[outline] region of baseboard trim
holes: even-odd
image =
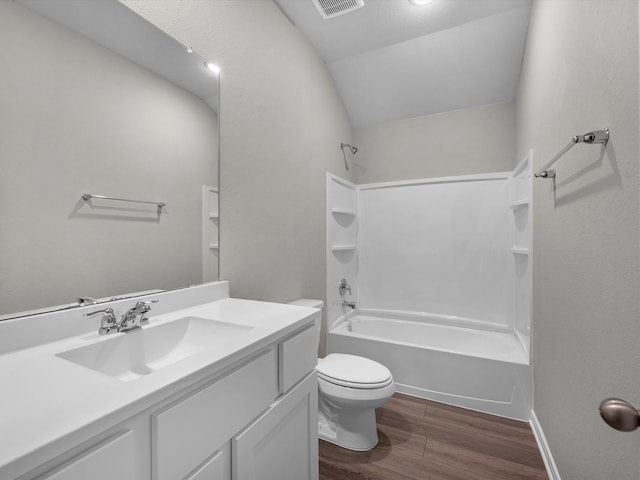
[[[561,478],[550,449],[541,426],[534,411],[532,410],[529,422],[543,459],[549,480],[561,480]]]

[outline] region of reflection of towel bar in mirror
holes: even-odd
[[[540,170],[534,174],[535,177],[540,178],[555,178],[557,172],[553,169],[549,170],[549,168],[577,143],[598,144],[606,145],[609,139],[609,131],[606,127],[604,130],[598,130],[586,133],[583,135],[577,135],[573,137],[570,143],[566,146],[557,154]]]
[[[160,209],[166,206],[166,202],[160,202],[140,200],[128,199],[112,197],[100,195],[96,195],[87,193],[82,194],[82,199],[86,201],[94,198],[99,199],[108,200],[129,202],[138,203],[151,204],[156,205]]]
[[[0,151],[3,197],[0,216],[10,228],[1,227],[0,262],[4,274],[0,291],[0,320],[38,309],[55,310],[81,295],[108,300],[113,296],[157,288],[167,290],[218,279],[218,255],[202,256],[210,243],[217,243],[221,221],[208,220],[211,238],[203,239],[202,184],[218,188],[219,128],[219,77],[206,68],[198,47],[190,54],[184,45],[128,7],[136,3],[113,0],[32,0],[0,1],[0,24],[14,27],[2,30],[2,39],[13,48],[3,50],[2,86],[2,112],[20,134],[2,136]],[[154,200],[151,204],[80,198],[84,192],[127,199]],[[47,66],[23,60],[46,48]],[[87,264],[101,272],[99,280],[88,277],[83,271]],[[23,239],[46,238],[47,249]],[[44,186],[54,183],[59,194],[49,196]],[[24,268],[24,258],[39,266],[35,269]],[[122,235],[122,231],[132,226],[137,234]],[[44,201],[38,209],[27,199]],[[205,281],[202,266],[206,258],[208,269]],[[173,211],[176,215],[170,223],[164,217]],[[205,212],[218,213],[217,204]],[[57,261],[51,260],[51,251],[56,251]],[[71,220],[52,223],[51,218]],[[168,205],[158,209],[160,200]]]

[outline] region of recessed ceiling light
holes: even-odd
[[[409,1],[412,5],[419,6],[423,6],[428,4],[432,2],[432,0],[409,0]]]
[[[210,62],[206,61],[205,62],[205,66],[211,71],[217,74],[220,73],[220,68],[216,65]]]

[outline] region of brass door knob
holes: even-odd
[[[599,407],[600,415],[607,424],[616,430],[628,432],[637,429],[640,424],[640,412],[632,405],[627,401],[615,398],[611,398],[603,400]]]

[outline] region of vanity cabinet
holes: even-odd
[[[278,395],[277,362],[276,349],[270,349],[212,384],[152,415],[152,480],[173,480],[182,479],[204,462],[243,428],[269,406]]]
[[[136,480],[136,466],[134,434],[130,429],[103,442],[86,452],[65,463],[50,473],[40,478],[44,480],[84,480],[88,479],[97,480]]]
[[[228,441],[222,448],[214,453],[205,463],[189,476],[184,479],[186,480],[229,480],[231,477],[230,442]]]
[[[155,405],[121,423],[101,432],[85,443],[87,448],[79,446],[48,464],[57,466],[42,474],[44,466],[34,469],[31,475],[21,476],[20,480],[263,480],[318,480],[317,401],[317,380],[315,372],[317,337],[316,327],[312,325],[301,329],[238,361],[221,374],[213,374],[210,382],[205,380],[160,399]]]
[[[317,375],[313,372],[288,393],[279,399],[261,416],[232,440],[232,462],[233,480],[314,480],[318,479],[317,400]]]
[[[263,413],[232,439],[232,480],[318,480],[318,422],[317,418],[318,402],[318,387],[315,366],[317,362],[318,329],[312,325],[281,341],[278,346],[279,365],[278,384],[282,395]]]

